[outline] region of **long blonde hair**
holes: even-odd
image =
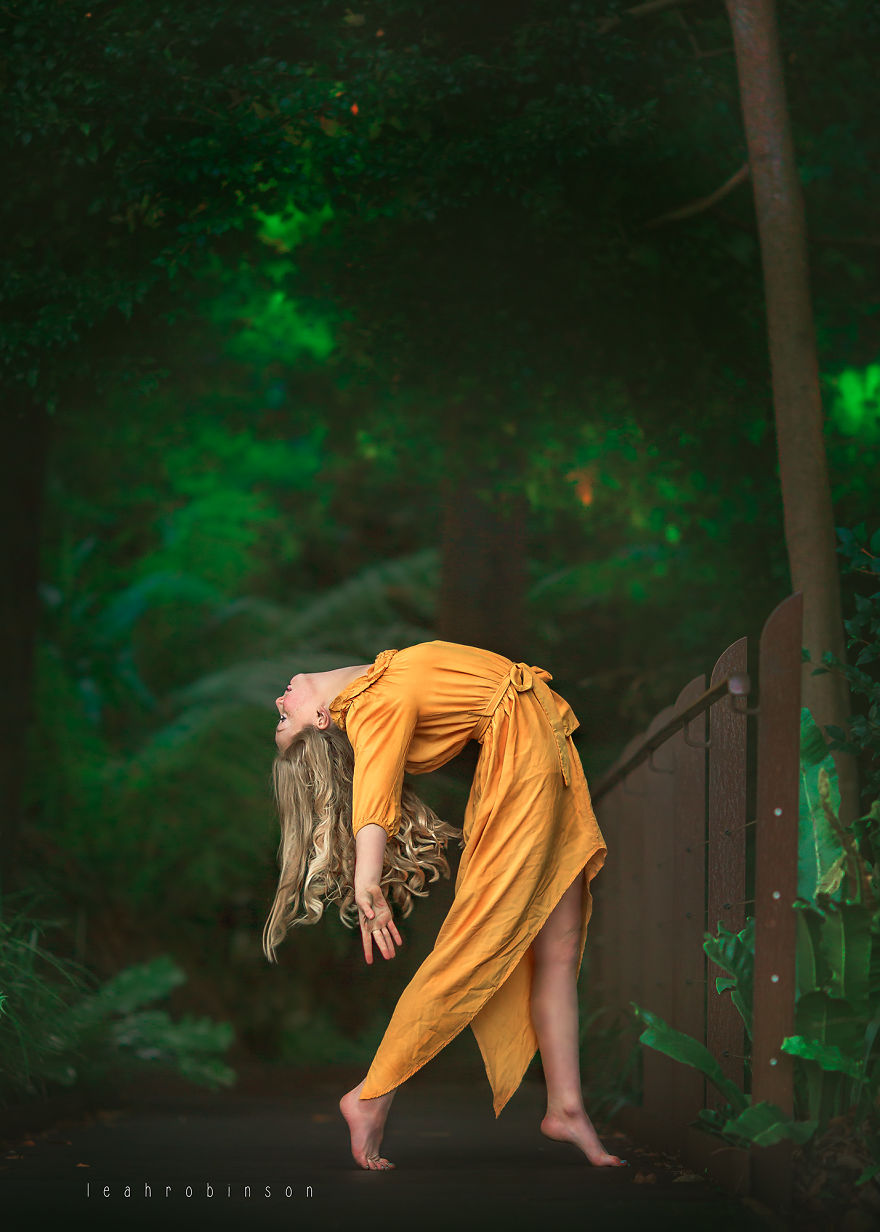
[[[359,920],[354,895],[355,842],[352,832],[352,793],[354,754],[349,738],[334,722],[323,732],[311,724],[302,728],[274,761],[272,777],[281,830],[278,858],[280,874],[276,895],[263,932],[263,950],[270,962],[278,962],[274,952],[292,926],[319,922],[325,906],[338,901],[340,917],[348,928]],[[401,795],[401,818],[398,833],[387,840],[380,884],[387,898],[406,917],[412,912],[413,896],[426,897],[425,885],[451,873],[444,852],[448,839],[460,836],[458,831],[443,821],[404,782]]]

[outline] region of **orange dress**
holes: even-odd
[[[580,724],[566,701],[548,686],[549,673],[483,649],[437,640],[401,649],[382,650],[370,668],[331,702],[330,715],[347,733],[354,749],[353,830],[377,822],[392,837],[398,829],[403,773],[426,774],[451,760],[472,737],[482,745],[464,816],[462,850],[452,904],[431,951],[401,995],[367,1075],[360,1098],[378,1097],[403,1083],[470,1024],[479,1045],[492,1091],[496,1117],[517,1089],[538,1045],[530,1014],[533,939],[573,880],[585,869],[581,904],[580,969],[592,905],[589,883],[605,862],[606,847],[593,811],[586,779],[571,734]]]

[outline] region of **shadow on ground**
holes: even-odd
[[[207,1225],[210,1229],[286,1227],[367,1231],[405,1227],[453,1232],[481,1229],[606,1228],[619,1232],[693,1229],[736,1232],[767,1228],[763,1217],[668,1157],[642,1151],[622,1136],[606,1135],[606,1146],[630,1160],[627,1169],[593,1169],[574,1147],[544,1139],[537,1128],[544,1108],[541,1083],[527,1080],[496,1120],[486,1079],[419,1073],[395,1097],[382,1150],[398,1165],[394,1172],[364,1172],[354,1166],[336,1100],[363,1075],[340,1068],[313,1072],[257,1066],[240,1072],[237,1087],[214,1094],[170,1079],[128,1087],[89,1114],[47,1125],[35,1106],[32,1127],[19,1117],[15,1132],[6,1129],[0,1161],[0,1205],[5,1229],[31,1227],[35,1218],[62,1221],[66,1225],[173,1229]]]

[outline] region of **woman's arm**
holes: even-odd
[[[355,901],[358,907],[365,958],[368,964],[372,964],[372,942],[373,936],[380,951],[387,960],[395,955],[394,941],[401,946],[402,940],[392,917],[391,910],[381,891],[380,885],[387,835],[383,827],[374,823],[365,823],[355,835],[356,857],[354,883]]]
[[[356,852],[355,883],[355,893],[360,888],[380,883],[387,837],[387,833],[383,826],[375,823],[367,823],[360,828],[355,837]]]
[[[366,690],[349,705],[345,726],[355,754],[352,787],[352,830],[355,840],[354,890],[367,963],[372,963],[372,939],[386,959],[395,956],[394,943],[402,944],[388,905],[380,889],[387,840],[396,836],[400,825],[401,795],[406,759],[418,718],[418,710],[414,698],[404,695],[377,696],[370,690]]]

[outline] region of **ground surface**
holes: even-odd
[[[496,1120],[486,1080],[418,1075],[395,1097],[382,1150],[398,1165],[394,1172],[364,1172],[354,1166],[336,1099],[363,1075],[342,1070],[307,1073],[262,1068],[241,1074],[237,1087],[217,1093],[166,1081],[125,1091],[88,1115],[50,1125],[35,1111],[32,1125],[0,1116],[0,1214],[9,1232],[53,1220],[54,1226],[173,1228],[269,1228],[382,1230],[404,1228],[467,1232],[471,1229],[529,1229],[602,1228],[617,1232],[704,1229],[714,1232],[749,1232],[769,1226],[754,1209],[733,1199],[667,1157],[641,1151],[622,1136],[607,1136],[606,1146],[631,1161],[627,1169],[593,1169],[574,1147],[544,1139],[537,1128],[543,1109],[541,1084],[527,1080]]]

